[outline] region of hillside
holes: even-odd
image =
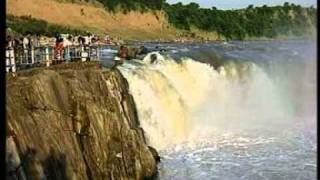
[[[213,7],[210,9],[202,8],[196,3],[191,3],[184,5],[181,3],[169,4],[164,0],[67,0],[7,0],[7,14],[16,17],[27,16],[52,23],[51,27],[64,26],[86,30],[101,34],[107,33],[113,36],[117,36],[127,40],[156,40],[154,39],[170,40],[181,38],[218,40],[216,39],[237,40],[252,39],[313,38],[316,33],[316,25],[317,9],[313,7],[302,7],[299,5],[285,3],[281,6],[275,6],[271,7],[264,5],[260,7],[255,7],[250,4],[247,8],[235,10],[220,10]]]
[[[74,3],[60,2],[52,0],[6,0],[7,4],[7,14],[18,16],[26,16],[30,15],[34,18],[41,19],[52,23],[84,29],[98,33],[107,33],[113,36],[118,36],[124,39],[135,39],[139,40],[146,39],[173,39],[175,35],[175,30],[168,23],[163,12],[159,11],[147,12],[143,13],[136,11],[131,11],[126,14],[120,12],[112,13],[105,10],[102,5],[100,7],[91,3]]]

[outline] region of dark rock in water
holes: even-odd
[[[149,52],[147,48],[144,46],[142,46],[138,49],[140,50],[138,54],[139,55],[147,54]]]
[[[152,64],[156,63],[158,58],[157,59],[157,54],[151,54],[150,59],[151,59],[150,62]]]
[[[131,59],[135,59],[139,53],[140,50],[136,47],[130,47],[126,48],[128,49],[128,55],[127,59],[130,60]]]
[[[152,148],[154,147],[148,146],[149,149],[157,163],[159,163],[161,160],[161,158],[156,150],[157,149]]]
[[[133,97],[130,95],[127,82],[118,70],[108,70],[104,71],[98,68],[98,64],[90,63],[69,63],[45,68],[40,68],[17,72],[15,79],[7,75],[6,88],[6,111],[7,127],[10,131],[7,138],[7,154],[6,163],[10,171],[7,176],[11,179],[51,179],[90,180],[95,179],[99,180],[110,179],[142,179],[154,177],[157,173],[156,160],[153,151],[146,145],[142,130],[140,129]]]
[[[142,59],[147,53],[149,53],[148,49],[147,48],[143,46],[137,47],[131,47],[123,46],[124,49],[126,49],[126,56],[127,54],[126,60],[138,59]],[[119,52],[122,50],[118,49],[118,56],[120,56]]]

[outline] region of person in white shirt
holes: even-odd
[[[72,36],[69,35],[68,38],[64,38],[63,45],[65,49],[64,58],[64,59],[68,61],[69,60],[71,60],[70,51],[70,46],[72,46]]]
[[[28,48],[29,43],[29,39],[26,37],[24,37],[23,40],[23,48],[26,49]]]

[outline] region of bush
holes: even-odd
[[[133,10],[140,10],[144,13],[146,9],[157,10],[161,10],[165,2],[165,0],[96,0],[98,1],[104,5],[107,10],[114,11],[118,8],[121,8],[122,11],[127,12]]]

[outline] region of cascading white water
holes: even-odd
[[[248,130],[260,127],[260,129],[280,128],[291,120],[293,115],[291,106],[278,88],[263,70],[254,64],[246,62],[238,63],[228,63],[216,70],[209,65],[185,58],[179,63],[168,57],[156,53],[158,60],[155,64],[150,64],[150,54],[146,56],[142,62],[138,61],[134,63],[126,63],[119,68],[128,81],[130,86],[130,90],[135,100],[141,125],[145,131],[149,144],[160,150],[169,148],[186,141],[191,142],[196,141],[200,138],[212,132],[224,130]]]

